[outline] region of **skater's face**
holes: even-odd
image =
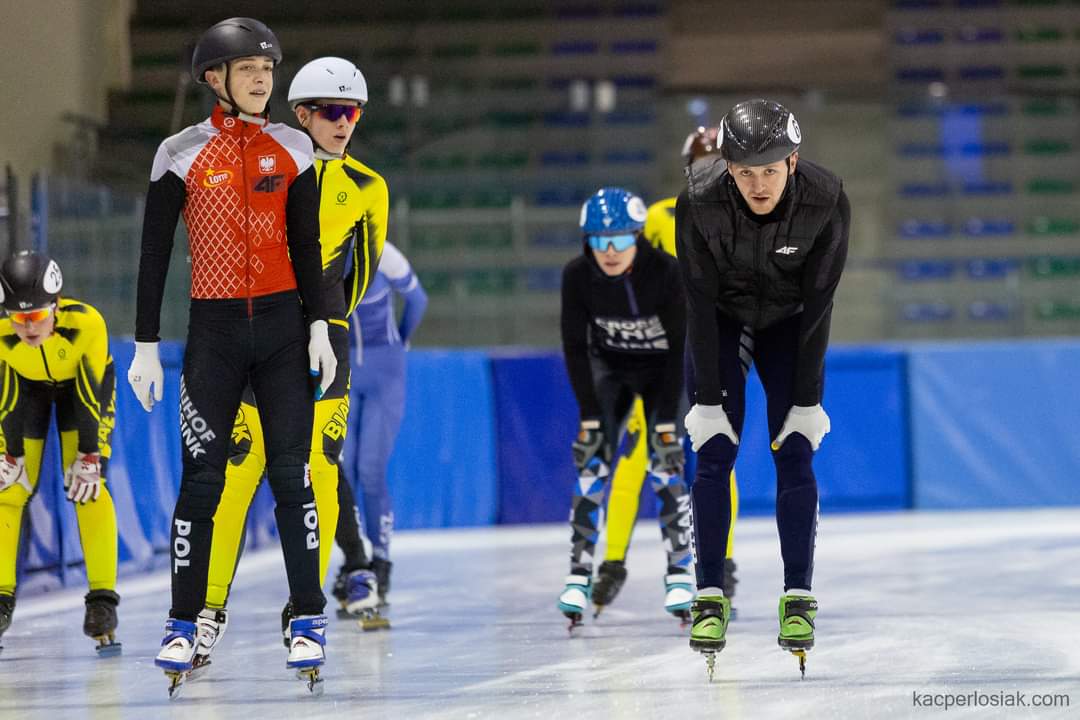
[[[295,111],[298,121],[310,133],[316,145],[331,154],[341,155],[345,152],[362,112],[358,102],[353,100],[323,98],[301,104],[296,106]],[[344,108],[357,108],[348,111]]]
[[[760,166],[752,166],[733,163],[729,163],[729,170],[743,198],[754,213],[760,215],[768,214],[775,208],[783,195],[789,175],[794,174],[799,154],[795,152],[787,159]]]
[[[632,264],[636,255],[636,245],[631,245],[628,249],[621,251],[616,250],[613,244],[609,244],[605,250],[591,249],[597,263],[605,274],[609,276],[618,276],[626,272]]]
[[[51,305],[44,308],[9,313],[12,322],[12,326],[19,339],[33,348],[39,348],[53,332],[55,325],[55,305]]]
[[[273,88],[273,76],[274,62],[269,56],[250,56],[229,61],[228,78],[228,89],[237,106],[236,110],[252,115],[258,115],[264,112]],[[207,82],[220,98],[229,98],[225,85],[226,78],[225,65],[206,72]]]

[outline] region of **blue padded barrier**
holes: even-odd
[[[1069,430],[1080,426],[1080,405],[1073,390],[1080,361],[1080,340],[997,342],[913,346],[909,352],[909,380],[911,408],[914,503],[916,508],[972,508],[1080,504],[1080,443],[1073,442]]]

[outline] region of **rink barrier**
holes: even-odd
[[[1070,442],[1070,429],[1080,427],[1080,403],[1076,403],[1073,374],[1080,365],[1080,340],[915,345],[835,347],[827,355],[825,402],[833,427],[815,460],[822,511],[831,512],[925,508],[975,508],[1080,504],[1080,484],[1071,481],[1080,471],[1080,444]],[[504,349],[491,352],[475,350],[416,350],[409,352],[405,421],[387,473],[398,529],[565,521],[575,478],[568,445],[576,428],[577,412],[561,356],[556,352]],[[112,340],[118,380],[116,421],[108,481],[118,514],[120,571],[123,575],[167,564],[170,523],[180,476],[179,383],[183,349],[180,343],[162,342],[161,355],[165,373],[164,399],[149,415],[138,405],[125,380],[134,349],[131,340]],[[31,503],[20,565],[20,593],[85,583],[74,511],[64,497],[57,443],[49,438],[37,495]],[[775,503],[775,481],[759,384],[752,378],[747,391],[747,415],[737,468],[743,514],[771,514]],[[247,548],[276,543],[272,500],[264,482],[248,515]],[[655,516],[655,501],[646,482],[642,492],[641,515]]]

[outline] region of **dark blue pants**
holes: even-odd
[[[765,392],[770,440],[778,434],[792,404],[801,313],[749,336],[740,323],[718,314],[720,349],[716,359],[724,392],[723,405],[733,429],[741,438],[745,414],[745,377],[743,364],[752,358]],[[808,440],[799,434],[792,434],[773,455],[777,479],[776,515],[784,567],[784,588],[811,589],[818,506],[818,490],[811,464],[813,453]],[[729,478],[739,448],[721,434],[709,440],[698,450],[696,475],[692,490],[692,503],[697,558],[696,571],[698,588],[721,586],[730,524],[731,504]],[[690,398],[695,394],[693,374],[687,375]]]

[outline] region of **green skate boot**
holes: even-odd
[[[814,622],[818,607],[816,599],[808,595],[782,595],[779,601],[779,613],[780,631],[777,641],[780,647],[790,652],[798,658],[801,675],[805,678],[806,653],[814,647]]]
[[[711,683],[714,674],[716,654],[726,646],[726,632],[730,616],[730,600],[722,596],[714,595],[698,596],[691,606],[691,614],[692,624],[689,644],[691,649],[701,652],[705,656],[708,678]]]

